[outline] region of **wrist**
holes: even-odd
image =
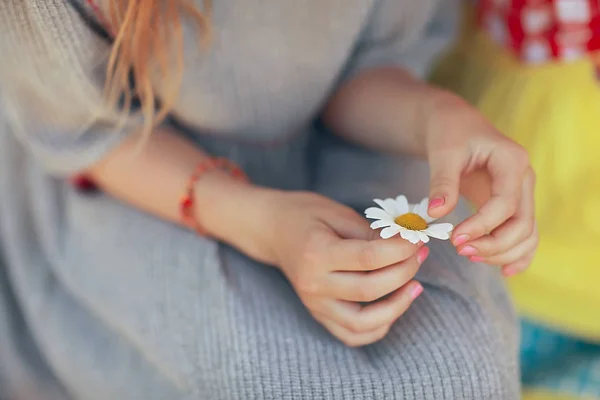
[[[436,88],[432,94],[430,100],[424,104],[421,119],[422,123],[419,131],[421,138],[420,146],[424,155],[428,158],[431,147],[438,142],[439,135],[446,135],[448,130],[448,116],[455,118],[459,117],[459,113],[471,107],[463,99],[449,92]]]
[[[228,244],[236,248],[252,258],[268,263],[272,261],[267,225],[270,220],[270,199],[275,191],[270,189],[237,180],[223,171],[216,170],[207,174],[195,185],[195,194],[197,201],[197,206],[195,210],[195,218],[207,232],[209,236]]]

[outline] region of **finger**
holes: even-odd
[[[328,224],[340,238],[347,239],[370,240],[376,237],[377,232],[370,228],[370,224],[365,218],[350,207],[341,206],[336,210],[337,218],[328,218]]]
[[[490,234],[470,242],[459,249],[459,254],[466,256],[476,256],[487,257],[497,255],[508,251],[532,235],[534,231],[535,219],[534,191],[535,177],[532,170],[531,173],[527,173],[522,185],[522,194],[519,206],[515,215]]]
[[[340,240],[333,243],[327,249],[328,264],[331,271],[371,271],[401,262],[413,256],[419,248],[423,246],[422,242],[414,244],[400,238],[393,238],[389,239],[377,239],[369,241],[347,239],[349,240]]]
[[[535,251],[533,251],[521,259],[507,265],[503,266],[502,272],[505,277],[510,277],[525,271],[529,267],[533,261],[535,253]]]
[[[504,266],[515,262],[529,255],[534,253],[538,243],[538,238],[537,233],[535,230],[534,233],[528,238],[509,250],[503,253],[488,257],[481,257],[477,256],[471,257],[471,260],[477,262],[483,262],[492,265]]]
[[[371,302],[381,298],[395,291],[413,279],[423,261],[428,257],[429,250],[426,246],[418,250],[416,255],[402,262],[370,272],[333,272],[328,275],[325,293],[327,296],[335,299],[358,302]]]
[[[377,342],[386,336],[391,326],[383,326],[371,332],[357,333],[352,332],[322,315],[318,314],[314,314],[315,319],[323,325],[330,333],[341,341],[341,342],[350,347],[356,347],[365,346]]]
[[[464,166],[460,158],[454,157],[434,157],[429,160],[430,168],[430,188],[428,214],[434,218],[439,218],[448,214],[456,207],[459,198],[460,180],[462,171]]]
[[[402,315],[408,308],[414,299],[420,295],[423,289],[420,283],[413,281],[394,292],[395,293],[386,298],[363,307],[359,303],[329,299],[322,302],[321,306],[321,310],[317,310],[338,324],[350,331],[356,333],[362,333],[372,331],[386,325],[390,325]]]
[[[520,203],[522,192],[522,183],[529,166],[527,154],[522,148],[515,144],[513,148],[493,151],[487,164],[492,181],[492,196],[476,213],[461,224],[455,230],[453,236],[453,243],[458,244],[466,242],[465,238],[469,240],[473,240],[491,232],[515,214]]]

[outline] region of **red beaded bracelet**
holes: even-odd
[[[180,201],[181,218],[184,225],[195,231],[202,236],[206,236],[207,232],[201,224],[197,220],[194,215],[195,197],[195,185],[204,173],[210,172],[216,169],[221,169],[226,171],[234,178],[243,182],[248,182],[248,177],[236,164],[224,158],[214,158],[210,157],[200,162],[189,179],[185,192]]]

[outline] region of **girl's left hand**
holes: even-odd
[[[500,133],[474,109],[461,100],[449,96],[437,103],[425,129],[427,157],[431,168],[431,180],[429,214],[436,218],[446,215],[454,209],[458,202],[460,192],[479,206],[476,213],[456,227],[451,238],[459,254],[469,257],[473,261],[502,266],[504,276],[511,276],[526,269],[532,261],[538,242],[538,235],[535,222],[534,197],[535,176],[526,150]]]

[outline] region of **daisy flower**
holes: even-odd
[[[449,239],[453,226],[451,223],[443,223],[431,224],[435,219],[430,217],[427,212],[429,200],[425,198],[418,204],[413,205],[409,204],[406,197],[402,195],[395,199],[389,198],[384,200],[374,199],[374,202],[382,208],[372,207],[365,210],[366,218],[377,220],[370,225],[372,229],[385,228],[381,230],[380,235],[383,239],[387,239],[399,234],[404,239],[414,244],[420,241],[427,243],[431,237],[443,240]]]

